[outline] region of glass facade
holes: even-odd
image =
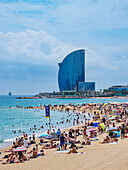
[[[78,50],[73,52],[66,56],[62,62],[62,63],[57,64],[59,65],[59,67],[58,82],[60,91],[69,90],[75,90],[77,91],[78,82],[84,82],[85,80],[85,50],[83,49],[80,50]]]
[[[108,91],[110,92],[114,92],[114,94],[120,93],[121,94],[125,94],[123,95],[128,94],[128,86],[113,86],[109,88]]]
[[[91,91],[95,91],[95,82],[79,82],[78,85],[78,91],[81,92]]]

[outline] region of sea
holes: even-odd
[[[34,106],[47,105],[51,104],[52,105],[69,104],[73,104],[94,103],[99,103],[120,102],[128,102],[128,100],[126,99],[94,99],[90,98],[86,99],[38,99],[17,99],[17,97],[23,97],[21,96],[10,96],[0,95],[0,148],[3,148],[11,145],[14,140],[15,142],[15,138],[19,136],[24,132],[28,134],[28,137],[32,135],[33,129],[31,132],[30,128],[34,128],[36,126],[37,130],[34,130],[37,137],[43,133],[46,133],[49,128],[48,123],[49,125],[49,119],[45,117],[45,110],[35,109],[24,109],[16,108],[16,106],[24,106],[22,107],[30,106]],[[71,111],[68,115],[68,113],[64,111],[63,112],[59,111],[52,111],[50,112],[51,118],[51,126],[53,126],[52,131],[53,129],[57,130],[58,128],[62,129],[72,127],[73,125],[73,121],[76,115],[76,114],[72,113]],[[67,118],[70,119],[70,123],[66,123]],[[81,116],[80,121],[84,120]],[[43,126],[44,128],[42,129],[39,127]],[[64,122],[63,124],[60,122]],[[21,132],[18,131],[21,130]],[[70,113],[70,118],[69,116]]]

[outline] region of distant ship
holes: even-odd
[[[11,94],[13,93],[9,92],[9,96],[13,95]]]

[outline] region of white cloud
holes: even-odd
[[[69,43],[65,43],[50,35],[44,31],[37,31],[27,30],[24,32],[15,33],[11,32],[5,33],[0,32],[0,49],[1,53],[0,54],[0,60],[3,61],[8,62],[10,61],[16,63],[34,64],[47,65],[57,65],[58,62],[62,62],[62,61],[66,55],[75,50],[78,49],[84,48],[86,51],[86,64],[88,68],[93,68],[97,69],[102,68],[103,70],[107,69],[112,70],[117,70],[120,66],[120,62],[122,59],[122,57],[118,58],[118,60],[116,60],[110,56],[108,55],[104,55],[102,52],[100,56],[95,50],[88,48],[90,47],[78,46],[76,47]],[[106,49],[112,50],[115,48],[116,51],[117,47],[112,46],[111,48],[110,46]],[[103,47],[98,47],[103,49],[101,50],[105,52],[104,45]],[[124,49],[121,45],[120,50]],[[123,56],[123,60],[127,60],[126,56],[125,59]],[[126,46],[125,44],[124,47]]]
[[[18,33],[14,33],[10,32],[6,33],[0,33],[0,47],[1,49],[0,60],[12,61],[17,62],[32,64],[49,64],[47,65],[53,64],[51,65],[55,64],[61,60],[67,52],[71,51],[74,47],[70,44],[68,43],[64,43],[60,41],[59,40],[43,31],[38,32],[30,30],[26,30],[28,31]]]

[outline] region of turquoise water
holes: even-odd
[[[100,103],[115,102],[113,101],[120,102],[127,102],[128,100],[124,99],[16,99],[17,96],[0,96],[0,141],[4,142],[0,143],[0,147],[4,147],[6,146],[16,138],[14,137],[21,135],[21,133],[19,133],[19,130],[24,131],[30,136],[32,133],[32,131],[30,131],[30,128],[33,128],[35,124],[37,128],[37,130],[35,130],[36,135],[42,134],[42,133],[47,131],[48,127],[47,125],[49,120],[50,119],[45,118],[45,114],[43,110],[36,109],[38,110],[30,109],[16,109],[17,104],[18,105],[23,106],[30,106],[28,105],[35,106],[40,106],[40,104],[44,105],[53,104],[51,105],[58,104],[56,105],[62,104],[66,104],[73,103],[77,104],[77,103],[81,104],[94,102],[95,103],[102,102]],[[70,116],[69,118],[68,114],[64,112],[55,111],[51,111],[51,125],[52,123],[54,129],[61,128],[71,127],[72,125],[73,120],[75,116],[71,111]],[[70,123],[66,123],[67,116],[70,120]],[[44,129],[38,130],[42,126],[44,126]],[[59,122],[64,121],[64,125]],[[81,120],[83,120],[83,117],[81,117]],[[16,133],[12,132],[16,130]],[[57,125],[57,122],[60,124]],[[11,107],[11,108],[8,107],[12,106]]]

